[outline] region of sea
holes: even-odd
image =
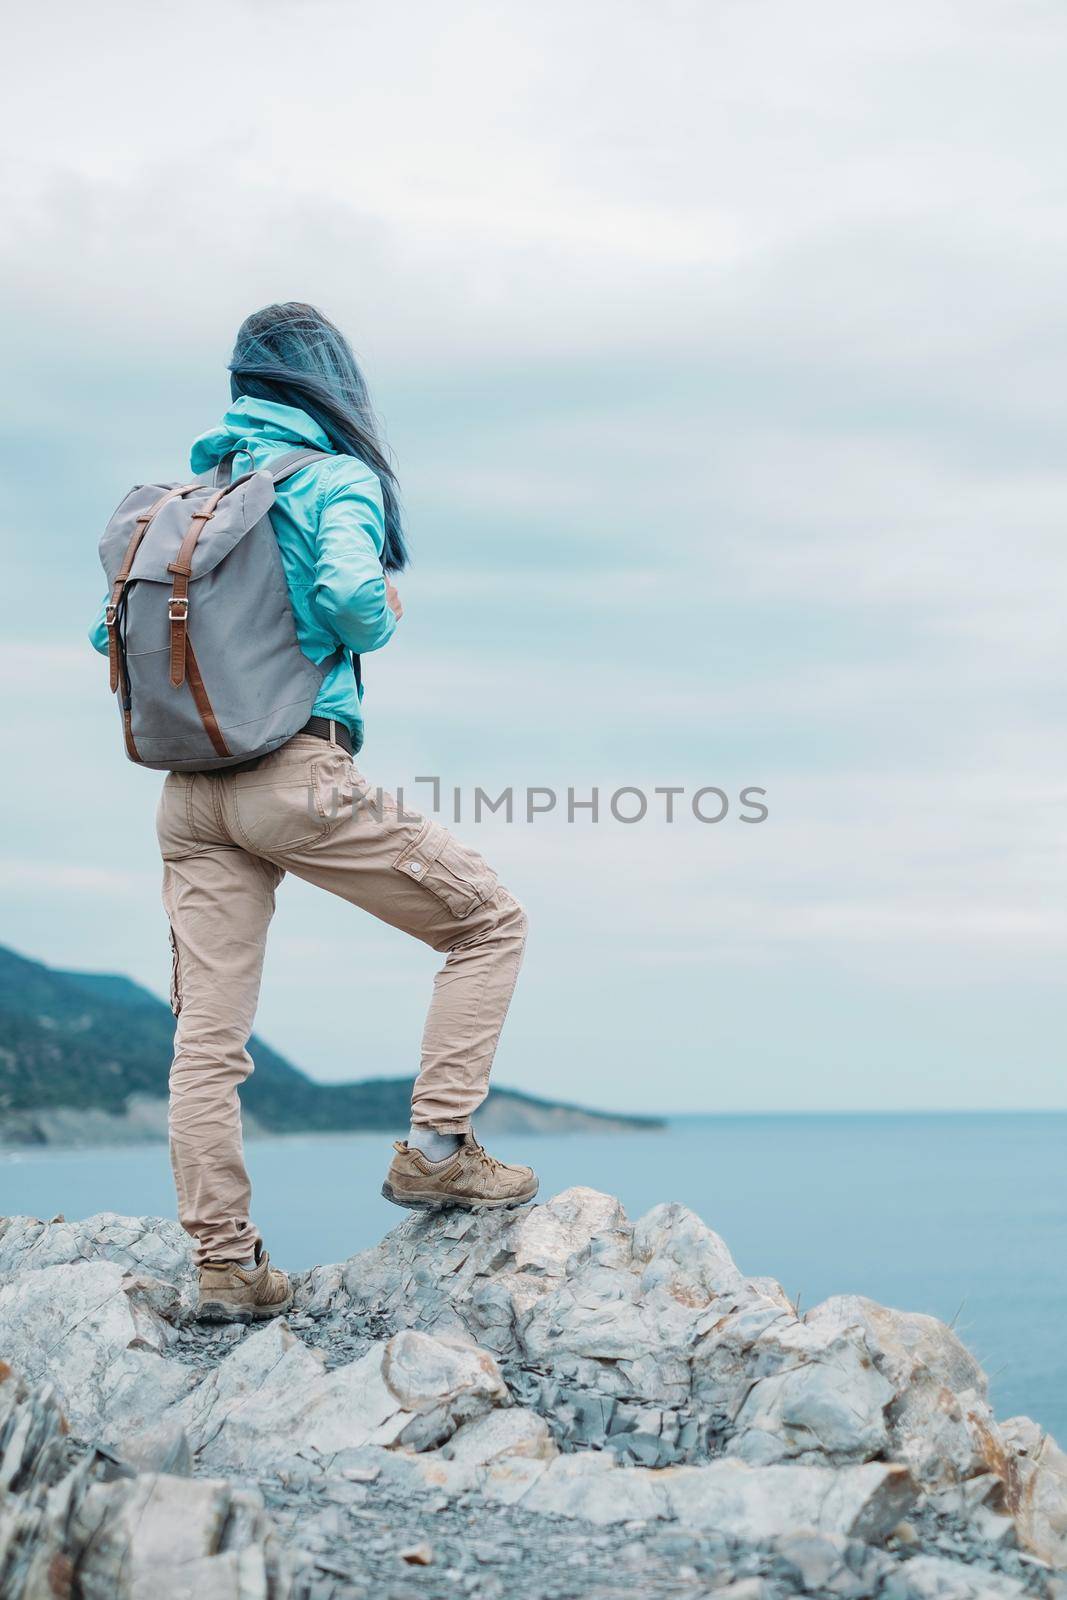
[[[578,1184],[617,1194],[634,1219],[664,1200],[682,1201],[721,1235],[746,1274],[773,1276],[806,1309],[832,1294],[854,1292],[902,1309],[931,1313],[952,1325],[986,1368],[997,1416],[1027,1414],[1067,1444],[1067,1113],[721,1115],[672,1118],[662,1132],[493,1138],[493,1154],[537,1167],[543,1199]],[[404,1218],[378,1191],[392,1150],[389,1138],[376,1134],[277,1138],[251,1141],[246,1151],[254,1186],[254,1216],[276,1263],[294,1269],[340,1260],[368,1247]],[[21,1152],[0,1156],[0,1213],[79,1218],[97,1212],[173,1215],[168,1155],[161,1144],[129,1147]]]

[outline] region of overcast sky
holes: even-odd
[[[242,315],[272,298],[315,300],[349,333],[366,366],[398,465],[415,554],[398,638],[367,664],[365,772],[392,788],[429,773],[464,789],[535,785],[766,788],[767,822],[643,822],[459,823],[531,910],[529,957],[498,1058],[497,1081],[596,1104],[643,1109],[1067,1106],[1062,979],[1065,952],[1063,614],[1067,18],[1058,3],[910,0],[888,7],[778,0],[618,3],[131,5],[40,6],[9,24],[5,90],[3,291],[4,783],[0,940],[52,964],[124,971],[162,992],[168,968],[152,819],[159,779],[125,763],[104,670],[83,636],[103,589],[95,543],[129,483],[184,473],[189,441],[224,409],[228,347]],[[337,902],[287,882],[272,932],[258,1027],[295,1062],[328,1079],[413,1071],[434,956]]]

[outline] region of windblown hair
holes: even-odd
[[[402,571],[409,559],[402,525],[397,482],[386,455],[364,377],[349,344],[339,330],[316,308],[298,301],[269,305],[248,317],[239,328],[230,365],[232,398],[247,396],[278,402],[302,409],[320,425],[337,451],[357,458],[374,471],[380,482],[383,496],[385,535],[382,563],[389,572]]]

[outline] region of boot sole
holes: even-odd
[[[399,1207],[421,1211],[428,1211],[456,1209],[470,1211],[514,1208],[527,1204],[535,1198],[539,1189],[539,1183],[535,1183],[529,1192],[518,1196],[501,1199],[475,1199],[446,1197],[438,1194],[401,1194],[396,1192],[386,1179],[381,1188],[382,1196]]]
[[[286,1300],[273,1305],[247,1306],[234,1306],[218,1301],[206,1300],[198,1305],[195,1320],[211,1324],[234,1323],[248,1324],[253,1322],[270,1320],[287,1312],[292,1306],[294,1296],[290,1295]]]

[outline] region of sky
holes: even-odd
[[[0,312],[3,347],[3,742],[9,754],[0,858],[0,941],[56,966],[122,971],[164,993],[169,969],[152,820],[160,778],[125,762],[104,668],[84,639],[103,588],[95,544],[130,483],[184,474],[189,442],[224,410],[232,335],[245,313],[276,298],[315,301],[348,333],[365,367],[397,465],[416,562],[400,583],[406,614],[394,642],[366,663],[366,774],[426,808],[429,774],[464,796],[457,833],[484,853],[531,914],[529,953],[497,1059],[496,1082],[597,1106],[654,1111],[1067,1107],[1062,976],[1066,944],[1063,455],[1067,16],[1039,0],[907,0],[888,8],[825,0],[498,3],[98,4],[86,9],[45,3],[11,21],[5,67]],[[412,1073],[435,956],[303,884],[285,883],[271,934],[258,1029],[293,1061],[324,1080]],[[552,786],[561,806],[531,822],[470,817],[473,790]],[[646,819],[626,825],[603,813],[622,785],[650,795]],[[698,822],[687,797],[712,785],[731,800],[721,823]],[[566,789],[602,795],[601,821],[566,820]],[[763,788],[766,821],[744,823],[738,795]],[[655,788],[686,790],[671,824]]]

